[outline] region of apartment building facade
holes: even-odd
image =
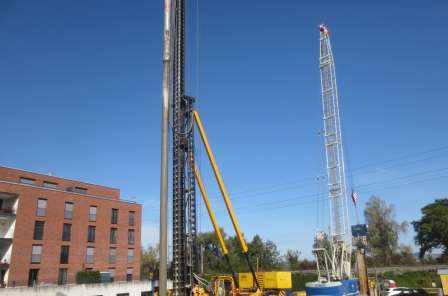
[[[141,205],[134,202],[121,200],[119,189],[111,188],[53,176],[4,167],[0,167],[0,286],[31,286],[45,284],[65,284],[74,283],[77,271],[89,269],[108,272],[115,281],[128,281],[140,278],[141,218]]]

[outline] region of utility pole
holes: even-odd
[[[160,205],[159,258],[159,296],[167,296],[167,222],[168,200],[168,140],[169,118],[169,107],[170,85],[170,72],[171,54],[170,50],[171,46],[171,38],[170,34],[171,30],[171,0],[165,0],[164,5],[164,19],[163,42],[163,55],[162,110],[161,135],[161,170],[160,193]]]
[[[366,224],[357,224],[352,226],[352,231],[353,243],[356,247],[356,268],[358,279],[359,279],[360,293],[361,296],[365,296],[370,295],[369,283],[368,274],[365,257],[367,245],[367,228]]]
[[[200,267],[201,275],[205,274],[204,273],[204,245],[201,244],[200,247],[200,266],[201,268]]]
[[[369,287],[368,276],[365,260],[365,249],[363,248],[357,248],[356,253],[356,260],[357,270],[360,287],[360,295],[362,296],[366,296],[370,295]]]

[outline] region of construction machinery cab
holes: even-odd
[[[238,292],[233,278],[231,275],[221,275],[213,277],[212,281],[214,286],[213,288],[213,292],[215,296],[237,296]]]

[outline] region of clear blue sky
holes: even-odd
[[[331,29],[341,100],[342,120],[350,178],[349,185],[358,189],[362,204],[374,193],[397,207],[397,219],[410,221],[419,217],[421,205],[448,194],[448,145],[447,132],[448,86],[446,79],[448,44],[448,1],[235,1],[193,1],[189,4],[188,94],[198,96],[198,106],[246,235],[260,234],[277,242],[281,250],[297,248],[309,257],[314,230],[326,224],[323,205],[318,206],[316,199],[325,197],[325,184],[314,179],[324,173],[322,141],[318,134],[322,126],[318,64],[318,24],[325,21]],[[160,141],[162,1],[147,0],[119,1],[2,0],[0,4],[0,92],[1,139],[0,164],[122,188],[123,198],[134,197],[144,205],[144,244],[155,242],[158,216]],[[203,150],[199,149],[199,159],[211,196],[217,194]],[[233,233],[221,203],[217,206],[220,220],[228,232]],[[201,206],[200,230],[211,229]],[[411,232],[401,238],[404,243],[413,242]]]

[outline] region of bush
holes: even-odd
[[[442,287],[441,286],[440,278],[435,271],[412,271],[400,272],[394,271],[396,272],[386,272],[382,274],[387,278],[394,280],[399,287],[424,288],[431,288],[434,281],[438,287]]]
[[[76,273],[76,283],[79,284],[86,284],[97,283],[101,283],[101,276],[99,271],[97,270],[83,270]]]
[[[317,274],[313,273],[292,273],[292,291],[304,291],[305,289],[305,284],[309,282],[313,282],[317,280]]]

